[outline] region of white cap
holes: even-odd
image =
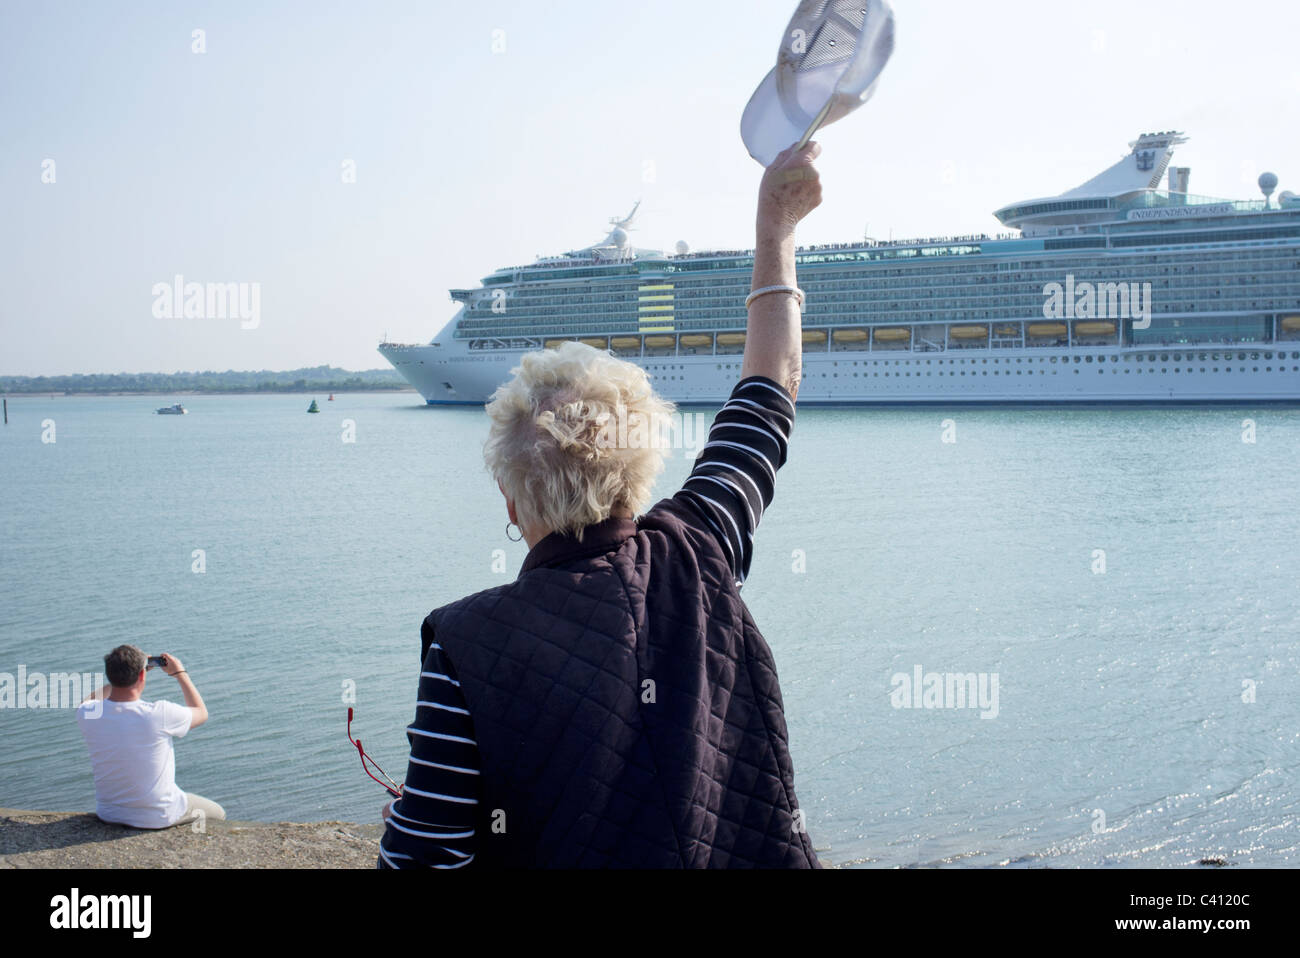
[[[877,81],[894,48],[894,16],[887,0],[802,0],[787,29],[777,63],[754,92],[741,119],[741,135],[750,154],[764,166],[769,166],[778,153],[800,141],[804,136],[847,115],[872,96]]]

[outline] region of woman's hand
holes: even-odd
[[[797,152],[791,147],[781,152],[767,169],[760,184],[758,207],[758,224],[761,233],[765,228],[792,233],[797,224],[822,202],[822,190],[819,175],[813,164],[821,152],[820,144],[811,142]]]

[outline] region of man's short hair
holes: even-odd
[[[120,645],[105,656],[105,674],[110,684],[117,688],[129,688],[135,684],[141,671],[146,667],[147,657],[141,649],[132,645]]]

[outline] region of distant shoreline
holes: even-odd
[[[41,398],[120,397],[171,397],[294,395],[388,393],[417,393],[416,388],[409,386],[369,386],[358,388],[336,388],[308,389],[290,388],[261,390],[257,389],[145,391],[62,391],[58,390],[14,392],[0,393],[5,399]]]
[[[175,396],[269,394],[308,394],[362,392],[413,392],[413,386],[391,368],[354,371],[332,366],[318,366],[286,370],[179,371],[168,373],[89,373],[30,376],[0,376],[0,396]]]

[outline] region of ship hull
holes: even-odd
[[[799,405],[892,405],[1300,402],[1300,341],[1272,344],[1196,345],[1192,348],[1085,347],[951,350],[937,354],[900,350],[804,352]],[[481,405],[508,379],[524,350],[470,350],[466,343],[454,342],[438,346],[380,346],[380,352],[430,405]],[[660,396],[680,404],[721,404],[740,377],[742,356],[730,354],[628,358],[646,369]]]

